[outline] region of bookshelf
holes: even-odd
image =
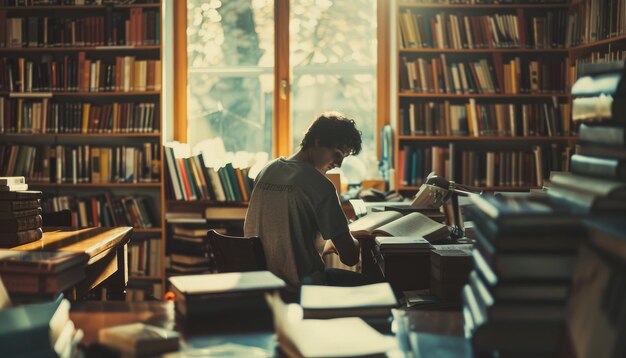
[[[540,187],[550,170],[565,170],[570,148],[576,141],[575,129],[570,124],[571,98],[568,92],[569,49],[565,32],[560,30],[567,24],[570,4],[562,2],[517,2],[513,4],[464,4],[433,2],[399,1],[396,9],[398,26],[397,33],[398,103],[395,141],[396,161],[396,189],[408,193],[417,191],[425,176],[432,170],[454,181],[498,191],[523,190]]]
[[[0,143],[0,175],[25,175],[31,188],[45,192],[44,210],[72,209],[76,226],[134,226],[133,235],[129,251],[129,298],[162,297],[164,281],[165,223],[165,193],[163,173],[161,102],[161,17],[162,3],[156,0],[118,1],[53,1],[0,1]]]

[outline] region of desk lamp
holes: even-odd
[[[474,193],[482,194],[482,191],[478,188],[460,184],[454,182],[438,176],[432,171],[427,177],[425,183],[422,184],[411,205],[417,208],[438,209],[443,205],[451,205],[451,210],[446,210],[446,214],[452,230],[451,237],[457,239],[464,237],[464,229],[462,217],[458,201],[458,196],[468,196]]]

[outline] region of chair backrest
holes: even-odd
[[[73,213],[69,210],[65,209],[66,210],[55,211],[57,212],[42,213],[42,226],[52,227],[61,226],[72,226],[72,219],[71,214]]]
[[[207,236],[210,250],[213,254],[216,268],[218,272],[237,272],[267,270],[265,257],[260,239],[257,237],[239,237],[224,235],[219,233],[214,230],[209,230]]]

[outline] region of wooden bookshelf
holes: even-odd
[[[164,287],[165,217],[165,197],[162,143],[161,94],[162,42],[161,1],[138,0],[131,4],[120,2],[103,5],[42,5],[0,6],[0,63],[0,100],[3,107],[0,120],[0,176],[24,175],[31,188],[44,191],[47,208],[65,202],[81,221],[81,210],[88,210],[89,222],[100,223],[132,219],[134,228],[131,243],[146,241],[160,245],[160,256],[152,258],[158,272],[149,276],[131,275],[130,282],[136,281],[148,291]],[[94,149],[111,148],[100,164],[111,169],[101,173],[94,164]],[[50,182],[46,179],[60,176],[49,166],[44,166],[43,161],[60,163],[63,174],[61,182]],[[120,208],[127,211],[113,220],[109,214]],[[56,150],[66,156],[57,158],[52,152]],[[110,175],[101,181],[94,174]],[[21,116],[15,108],[28,108]],[[128,61],[118,67],[119,59]]]
[[[398,80],[397,115],[395,142],[395,188],[406,193],[416,192],[425,176],[435,168],[438,175],[455,175],[447,178],[463,184],[483,187],[489,191],[526,190],[542,186],[531,176],[530,185],[519,178],[531,167],[528,160],[544,160],[547,155],[551,165],[538,174],[546,178],[550,169],[562,170],[565,164],[556,162],[555,158],[565,157],[577,138],[568,116],[571,97],[567,88],[570,49],[565,46],[565,37],[558,29],[559,21],[566,21],[571,3],[457,4],[399,1],[396,9],[398,26],[396,31]],[[505,179],[486,186],[487,161],[502,164],[505,159],[514,161],[506,165],[508,182],[513,175],[516,185],[505,185]],[[462,177],[467,174],[468,155],[476,162],[477,182],[463,182]],[[497,166],[489,175],[503,175]],[[539,119],[531,125],[529,115]],[[554,69],[559,69],[558,76],[553,76]],[[461,127],[455,126],[449,121],[458,122]],[[499,17],[505,20],[498,24]]]

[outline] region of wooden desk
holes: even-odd
[[[43,238],[34,242],[12,248],[12,250],[70,251],[86,253],[89,257],[85,271],[85,279],[75,286],[70,296],[74,300],[84,296],[87,292],[108,279],[107,293],[113,298],[123,298],[126,285],[128,281],[127,247],[133,227],[120,227],[72,228],[65,227],[61,228],[44,228]]]
[[[70,316],[76,327],[82,329],[85,334],[82,343],[87,346],[98,342],[98,333],[99,329],[116,325],[140,322],[178,331],[182,333],[184,342],[181,346],[181,350],[185,348],[205,349],[228,343],[239,344],[264,350],[268,356],[276,356],[277,344],[272,321],[250,317],[242,320],[234,318],[222,319],[206,319],[196,322],[185,322],[175,315],[174,302],[106,302],[84,301],[74,304]],[[456,336],[463,336],[463,320],[460,311],[427,311],[415,310],[406,312],[409,319],[410,330]]]

